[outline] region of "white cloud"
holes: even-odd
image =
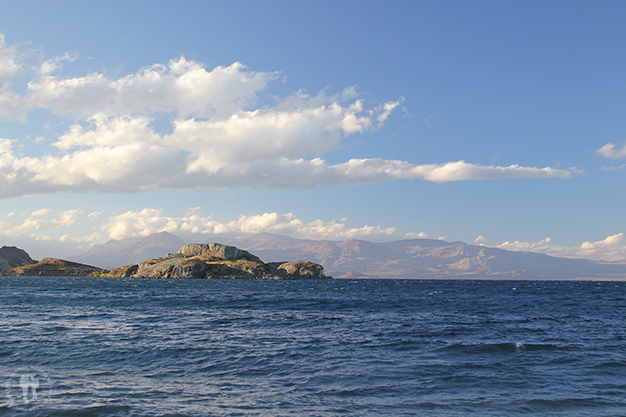
[[[609,236],[603,240],[594,242],[584,242],[577,251],[577,255],[587,258],[618,259],[626,260],[626,245],[623,243],[624,239],[624,233],[621,233]]]
[[[526,252],[539,252],[546,253],[554,249],[554,247],[550,245],[551,239],[548,237],[538,242],[522,242],[518,241],[512,242],[507,241],[502,244],[495,246],[502,249],[513,251]]]
[[[5,38],[3,34],[0,34],[0,93],[4,90],[15,75],[19,69],[19,64],[17,63],[18,51],[13,47],[5,47]]]
[[[596,150],[596,154],[603,157],[613,159],[617,159],[626,158],[626,145],[624,145],[620,148],[617,148],[617,145],[612,143],[607,143],[607,144]]]
[[[74,148],[87,148],[106,147],[111,148],[133,144],[149,145],[162,143],[161,137],[154,132],[149,126],[151,119],[147,117],[139,117],[121,116],[109,118],[100,113],[93,116],[89,119],[91,129],[86,129],[82,124],[73,124],[64,135],[60,136],[58,141],[52,144],[60,150],[68,150]]]
[[[615,166],[605,166],[601,167],[601,170],[610,172],[611,171],[617,171],[626,168],[626,164],[621,164],[623,165]]]
[[[6,173],[6,175],[9,175],[11,170],[12,170],[12,166],[16,159],[12,152],[12,147],[13,141],[8,139],[0,138],[0,173]]]
[[[202,147],[195,153],[191,146],[183,150],[173,151],[166,145],[133,143],[116,146],[96,146],[84,149],[78,149],[59,157],[50,155],[39,158],[18,158],[12,154],[9,141],[0,142],[8,150],[0,154],[0,196],[5,198],[26,195],[60,192],[133,192],[160,189],[233,188],[307,189],[347,185],[357,185],[392,180],[420,179],[441,183],[450,181],[513,178],[570,178],[573,171],[559,169],[511,166],[486,166],[459,161],[442,164],[414,165],[405,161],[376,159],[352,159],[344,163],[332,165],[319,158],[307,159],[301,158],[293,159],[271,155],[272,149],[265,150],[251,146],[249,151],[237,159],[239,155],[230,149],[219,155],[213,154],[210,148]],[[244,143],[233,146],[245,148]],[[227,148],[232,146],[227,143],[223,146]]]
[[[87,218],[88,220],[92,220],[99,216],[99,215],[103,213],[102,211],[96,211],[88,214]]]
[[[193,119],[175,122],[175,127],[172,134],[163,139],[180,151],[189,153],[188,171],[192,172],[203,171],[209,174],[217,173],[221,168],[235,164],[247,165],[257,162],[273,162],[283,158],[305,158],[311,155],[320,156],[327,152],[340,148],[342,138],[350,134],[367,130],[372,126],[371,118],[363,115],[362,103],[358,102],[345,106],[338,102],[339,96],[327,98],[331,102],[314,107],[305,102],[296,107],[262,109],[235,114],[225,120],[197,121]],[[303,99],[318,100],[307,96]]]
[[[31,218],[44,216],[50,213],[51,211],[51,209],[40,209],[31,213],[30,218],[31,216]]]
[[[95,232],[91,234],[83,237],[73,237],[68,234],[63,235],[59,238],[59,242],[70,242],[80,244],[80,245],[96,243],[101,241],[103,237],[100,233]]]
[[[609,236],[603,240],[592,242],[588,241],[583,243],[579,246],[570,247],[555,245],[551,245],[552,240],[548,237],[538,242],[506,242],[496,246],[503,249],[517,251],[526,251],[544,253],[552,256],[574,258],[581,258],[612,261],[621,261],[626,260],[626,245],[624,242],[624,233],[620,233]]]
[[[40,78],[29,83],[29,106],[49,109],[60,115],[80,116],[87,118],[99,113],[109,115],[162,112],[176,112],[179,117],[209,117],[220,118],[227,117],[255,103],[258,99],[257,94],[264,89],[270,81],[278,77],[278,73],[267,73],[250,71],[245,66],[238,62],[226,67],[218,66],[209,72],[199,63],[181,57],[176,60],[172,60],[166,65],[156,64],[116,80],[111,79],[100,73],[91,73],[83,77],[65,78],[48,74],[49,68],[40,70],[43,74]]]
[[[480,180],[506,178],[547,178],[551,177],[568,178],[572,175],[570,171],[550,168],[521,167],[517,165],[512,165],[507,167],[499,166],[487,166],[459,161],[440,164],[414,165],[404,161],[375,159],[352,159],[346,163],[334,166],[347,177],[354,179],[362,178],[364,182],[374,182],[386,180],[409,179],[422,179],[439,183],[464,180]]]
[[[46,76],[54,72],[62,67],[62,62],[65,61],[73,62],[78,58],[67,53],[62,55],[45,61],[38,66],[37,71],[40,76]]]
[[[112,239],[118,239],[147,236],[151,234],[165,231],[170,233],[182,235],[215,234],[254,234],[264,232],[276,233],[301,238],[341,240],[345,239],[362,238],[376,239],[381,238],[396,238],[427,237],[423,232],[418,235],[410,234],[402,234],[394,228],[383,228],[379,226],[365,226],[357,228],[351,228],[341,221],[329,221],[317,220],[307,223],[290,213],[285,214],[269,213],[248,216],[242,215],[237,219],[223,223],[215,220],[211,216],[203,217],[194,210],[190,210],[185,216],[173,217],[163,215],[161,210],[147,208],[140,211],[131,211],[111,217],[104,223],[101,229]]]
[[[238,62],[208,70],[200,63],[180,57],[165,64],[155,64],[117,79],[95,72],[80,77],[66,78],[57,74],[63,61],[74,61],[76,57],[65,54],[45,61],[37,66],[25,94],[20,96],[0,86],[0,114],[15,117],[35,108],[48,110],[72,122],[71,126],[50,145],[45,139],[38,140],[42,157],[22,157],[14,150],[15,140],[0,139],[0,198],[63,192],[135,192],[160,189],[233,188],[309,189],[319,187],[365,184],[391,180],[421,179],[440,183],[449,181],[509,178],[569,178],[573,171],[550,168],[511,166],[487,166],[458,161],[441,164],[414,165],[407,161],[372,158],[329,164],[321,158],[328,152],[339,149],[347,136],[380,128],[403,100],[391,101],[368,108],[359,98],[356,88],[350,87],[335,95],[310,95],[301,90],[272,104],[260,105],[262,94],[279,73],[253,71]],[[4,38],[0,38],[0,80],[12,78],[17,70],[18,50],[4,47]],[[159,131],[153,126],[162,126],[164,121],[170,127]]]

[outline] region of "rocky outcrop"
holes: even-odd
[[[44,258],[43,260],[29,265],[12,268],[3,272],[2,275],[7,276],[80,276],[101,275],[109,272],[101,268],[63,260],[54,258]]]
[[[287,262],[279,264],[277,268],[279,271],[283,271],[289,276],[300,278],[308,278],[317,279],[324,278],[324,270],[322,266],[311,262],[301,261],[295,261],[293,262]]]
[[[218,279],[320,279],[327,278],[321,265],[305,261],[265,263],[250,253],[232,246],[210,243],[212,244],[192,244],[183,246],[177,253],[161,258],[153,259],[139,264],[117,268],[109,272],[108,276],[143,278],[195,278]]]
[[[233,246],[211,243],[208,244],[189,244],[182,247],[177,253],[180,254],[190,256],[201,256],[229,260],[246,260],[256,262],[262,262],[260,258],[244,250],[239,249]]]
[[[16,267],[33,264],[37,262],[30,258],[29,254],[25,251],[16,247],[3,246],[0,250],[0,273]]]
[[[136,273],[138,268],[138,265],[128,265],[130,266],[125,266],[116,268],[110,271],[109,270],[108,276],[122,277],[130,277]]]

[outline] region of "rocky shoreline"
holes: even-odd
[[[21,265],[5,269],[0,275],[7,276],[97,276],[143,278],[216,279],[321,279],[332,278],[324,275],[324,269],[321,265],[306,261],[274,262],[266,263],[256,256],[233,246],[211,243],[209,244],[191,244],[183,246],[179,251],[162,258],[153,259],[134,265],[123,266],[109,271],[101,268],[53,258],[46,258],[38,262],[33,261],[24,251],[14,248],[21,252]],[[24,265],[29,259],[32,263]],[[7,266],[13,266],[7,261]]]

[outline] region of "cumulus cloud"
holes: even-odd
[[[539,252],[546,253],[554,249],[554,247],[550,245],[552,239],[548,237],[538,242],[522,242],[518,241],[512,242],[507,241],[501,244],[496,246],[502,249],[513,251],[528,252]]]
[[[0,138],[0,198],[59,192],[133,192],[161,189],[235,188],[305,189],[412,179],[438,182],[508,178],[569,178],[573,172],[559,169],[517,166],[487,166],[460,161],[438,164],[416,165],[406,161],[369,158],[329,164],[322,157],[329,152],[341,148],[343,140],[348,136],[381,128],[403,99],[367,106],[353,86],[330,96],[324,91],[312,96],[302,89],[287,97],[271,99],[265,92],[272,81],[280,77],[280,72],[255,72],[240,63],[208,69],[201,63],[181,57],[164,64],[155,64],[116,79],[96,71],[80,77],[64,77],[58,74],[64,62],[71,62],[77,58],[66,54],[40,62],[21,96],[6,87],[18,69],[19,54],[16,48],[4,46],[4,39],[0,38],[0,114],[11,117],[37,109],[47,110],[71,122],[66,131],[49,141],[39,140],[40,156],[23,156],[16,152],[19,143],[16,139]]]
[[[210,216],[206,217],[199,214],[194,210],[190,210],[185,216],[173,217],[164,215],[162,210],[147,208],[139,211],[131,211],[110,217],[101,227],[102,231],[112,239],[118,239],[147,236],[153,233],[166,232],[182,235],[240,234],[253,234],[265,232],[282,234],[300,238],[337,240],[359,238],[367,238],[374,239],[388,237],[398,238],[425,237],[425,234],[402,234],[394,228],[383,228],[379,226],[366,226],[355,228],[350,228],[344,223],[345,219],[329,221],[317,220],[307,223],[292,214],[267,213],[247,216],[243,215],[234,220],[223,222],[216,221]]]
[[[209,72],[199,63],[181,57],[170,61],[167,65],[157,64],[142,69],[137,72],[116,80],[99,73],[91,73],[82,77],[66,78],[48,74],[48,69],[41,71],[42,75],[28,84],[29,96],[29,106],[48,109],[60,115],[81,116],[87,118],[99,112],[108,115],[164,112],[175,112],[180,117],[215,117],[220,118],[227,117],[255,103],[258,99],[257,94],[267,86],[268,82],[278,77],[279,73],[268,73],[251,71],[238,62],[226,67],[218,66]]]
[[[613,159],[619,159],[626,158],[626,145],[624,145],[619,149],[616,144],[611,143],[607,143],[607,144],[596,150],[596,154],[603,157]]]
[[[580,258],[613,261],[622,261],[626,260],[626,245],[624,242],[624,233],[619,233],[614,235],[609,236],[603,240],[592,242],[588,241],[583,243],[579,246],[569,247],[552,244],[552,240],[548,237],[538,242],[504,242],[496,247],[508,250],[537,252],[559,257]]]

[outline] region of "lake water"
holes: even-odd
[[[31,416],[505,416],[518,415],[555,416],[626,416],[626,282],[395,280],[232,281],[220,280],[161,280],[96,278],[4,277],[0,279],[0,415]]]

